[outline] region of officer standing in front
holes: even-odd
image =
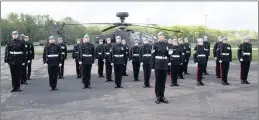
[[[75,59],[76,67],[77,78],[81,78],[81,71],[78,58],[78,53],[79,47],[81,43],[81,39],[79,39],[81,38],[77,39],[77,44],[75,45],[74,46],[72,54],[72,58]]]
[[[63,39],[62,38],[58,38],[58,40],[61,50],[61,55],[62,53],[61,58],[61,62],[62,66],[59,67],[59,72],[58,70],[59,76],[60,79],[64,79],[64,62],[66,58],[67,60],[67,46],[63,43]]]
[[[21,84],[25,85],[29,84],[27,82],[27,64],[29,53],[28,55],[29,48],[28,50],[29,44],[26,42],[25,42],[24,38],[25,40],[25,35],[23,34],[20,35],[20,40],[24,43],[25,47],[25,59],[26,63],[25,61],[24,65],[22,65],[22,69],[21,72],[22,70],[21,75]]]
[[[186,48],[183,42],[182,38],[179,38],[178,40],[179,46],[182,51],[181,53],[182,53],[183,60],[185,61],[186,60],[185,56],[186,52]],[[184,65],[183,63],[180,68],[179,74],[179,78],[182,79],[186,79],[183,77]]]
[[[134,45],[130,50],[129,59],[132,64],[133,68],[133,71],[134,81],[139,81],[139,77],[140,63],[140,49],[141,49],[139,45],[138,46],[138,41],[134,41]]]
[[[84,85],[83,89],[87,89],[85,88],[91,89],[90,83],[91,77],[92,64],[94,63],[95,59],[95,49],[93,44],[91,42],[90,44],[89,35],[87,34],[85,34],[83,39],[83,43],[80,45],[78,58],[79,60],[79,64],[83,66],[83,81]]]
[[[106,45],[104,47],[104,54],[105,52],[104,57],[105,66],[106,76],[106,82],[111,82],[113,81],[112,79],[112,75],[111,77],[112,73],[111,58],[111,53],[110,53],[113,46],[112,46],[111,42],[111,38],[107,38],[106,41]]]
[[[206,62],[206,52],[204,48],[205,48],[203,44],[203,40],[202,38],[198,38],[197,40],[198,44],[195,46],[194,51],[193,57],[194,59],[194,63],[195,63],[197,67],[196,74],[197,85],[200,86],[205,84],[202,81],[202,77],[203,79],[202,75],[205,68]]]
[[[173,39],[172,42],[173,46],[171,46],[171,48],[169,50],[171,70],[171,86],[179,86],[178,82],[177,81],[180,70],[181,65],[185,62],[184,61],[181,48],[178,45],[177,39]]]
[[[190,46],[189,41],[187,37],[184,39],[184,46],[186,50],[185,49],[186,52],[184,57],[185,59],[183,63],[184,63],[183,67],[184,65],[184,68],[183,70],[184,74],[189,74],[188,71],[188,67],[189,59],[191,55],[191,44]]]
[[[153,61],[155,72],[155,89],[156,99],[155,103],[159,104],[161,102],[168,103],[164,96],[165,89],[165,85],[167,76],[168,69],[168,65],[170,65],[169,60],[169,48],[168,43],[164,42],[165,36],[163,32],[159,32],[158,34],[159,40],[157,43],[155,43],[152,51]]]
[[[104,60],[103,62],[104,58],[104,48],[103,41],[101,38],[99,41],[99,44],[96,48],[96,59],[98,59],[98,73],[99,77],[105,77],[103,76],[103,72]]]
[[[204,72],[205,75],[209,75],[207,71],[207,64],[210,57],[210,43],[208,41],[208,37],[206,36],[204,36],[204,43],[203,43],[205,48],[204,48],[206,52],[206,63],[205,67]]]
[[[229,65],[232,61],[232,54],[231,45],[227,44],[227,37],[225,37],[222,42],[223,42],[220,47],[220,51],[218,52],[219,54],[218,53],[219,58],[220,68],[221,77],[222,81],[222,85],[229,85],[227,78],[229,70]]]
[[[112,61],[111,65],[114,66],[115,82],[116,85],[115,88],[124,88],[121,85],[122,76],[124,71],[123,71],[125,63],[126,58],[127,59],[126,55],[126,51],[125,46],[121,44],[121,38],[122,37],[118,36],[116,38],[116,44],[112,47],[111,54],[111,63]]]
[[[48,68],[49,79],[50,91],[57,90],[57,81],[59,66],[60,68],[62,66],[61,62],[61,50],[60,46],[55,43],[55,41],[56,41],[54,36],[50,36],[49,39],[49,44],[48,44],[44,47],[43,56],[43,62],[46,68],[47,66]]]
[[[123,38],[121,42],[122,44],[125,48],[126,52],[126,57],[125,61],[124,70],[123,69],[124,73],[123,71],[123,76],[128,76],[127,71],[126,73],[127,69],[127,64],[129,57],[129,48],[127,44],[126,46],[126,40],[124,39]]]
[[[216,78],[220,78],[220,69],[219,56],[217,56],[219,51],[220,51],[220,47],[222,43],[222,37],[220,36],[217,37],[218,42],[215,43],[213,50],[213,54],[214,58],[216,61],[216,70],[215,68],[216,72]]]
[[[250,64],[252,60],[252,44],[249,43],[249,36],[245,36],[243,40],[243,43],[241,43],[237,52],[239,61],[240,61],[240,75],[241,83],[244,84],[251,84],[247,81],[247,77],[249,72]]]
[[[144,39],[143,42],[144,45],[141,48],[140,56],[141,58],[141,66],[143,66],[144,78],[144,86],[143,86],[144,88],[149,87],[149,88],[151,87],[150,84],[149,79],[150,81],[151,71],[151,67],[152,57],[151,55],[152,45],[148,44],[149,43],[148,39]]]
[[[26,59],[25,60],[26,51],[25,46],[23,42],[19,40],[19,36],[17,31],[13,31],[12,34],[12,40],[8,42],[6,46],[5,51],[4,61],[6,66],[9,64],[11,74],[12,84],[12,88],[11,92],[19,92],[21,91],[20,86],[21,73],[22,65],[25,65]]]
[[[27,80],[31,80],[30,76],[31,78],[31,70],[32,58],[33,60],[35,56],[34,52],[34,48],[33,44],[29,42],[29,36],[25,36],[25,42],[27,42],[28,48],[28,59],[27,57],[28,61],[27,64],[28,62]]]

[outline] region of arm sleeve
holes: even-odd
[[[242,44],[240,44],[237,52],[238,59],[240,62],[242,49]]]
[[[213,56],[214,58],[217,57],[217,52],[216,54],[217,49],[217,45],[218,45],[216,42],[213,48]]]
[[[97,51],[95,51],[95,48],[93,44],[92,47],[93,49],[92,49],[92,59],[93,60],[92,63],[94,63],[95,60],[95,57],[98,55],[94,55],[97,54]],[[96,52],[96,53],[95,53]]]
[[[61,46],[58,46],[58,56],[59,56],[58,60],[61,65],[61,57],[62,55]]]
[[[26,60],[26,58],[27,54],[26,56],[27,49],[26,51],[25,45],[26,44],[22,43],[21,46],[23,53],[23,63],[24,63],[28,62]]]
[[[42,55],[43,59],[43,62],[44,64],[47,63],[46,55],[47,53],[46,48],[47,50],[47,46],[45,46],[43,52],[43,57]]]
[[[7,63],[9,59],[9,42],[6,46],[5,51],[4,62]]]
[[[67,46],[65,44],[65,59],[67,59]]]
[[[232,49],[230,45],[230,62],[232,62]]]
[[[195,46],[194,51],[193,57],[194,59],[194,63],[197,63],[197,46]]]
[[[252,61],[252,50],[253,52],[252,48],[252,44],[250,44],[250,59],[251,57],[250,62]]]
[[[134,47],[130,48],[129,53],[129,60],[132,60],[132,54],[133,48]]]

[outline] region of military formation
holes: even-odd
[[[92,66],[97,59],[98,61],[98,73],[99,77],[105,77],[106,82],[113,82],[112,77],[112,69],[114,69],[115,80],[115,88],[123,88],[122,81],[123,76],[128,76],[126,71],[128,60],[133,68],[133,81],[140,81],[139,76],[141,65],[143,69],[143,88],[150,88],[150,78],[152,69],[154,69],[155,79],[155,91],[156,99],[155,103],[168,103],[164,95],[167,75],[170,75],[171,83],[171,87],[179,86],[177,79],[185,79],[184,75],[188,74],[188,67],[189,59],[191,56],[191,46],[188,41],[188,38],[169,39],[165,41],[165,36],[164,32],[158,32],[158,42],[151,45],[147,39],[143,39],[143,45],[139,45],[139,41],[134,41],[134,44],[131,48],[127,46],[126,41],[119,36],[115,38],[116,44],[111,44],[111,37],[104,40],[100,39],[97,48],[89,41],[89,35],[86,33],[82,39],[77,39],[72,53],[72,57],[75,61],[77,78],[82,78],[83,89],[91,89],[91,76]],[[10,68],[13,88],[10,92],[21,92],[20,85],[22,84],[26,85],[31,75],[31,64],[34,57],[34,47],[29,41],[29,37],[23,34],[19,35],[17,31],[12,31],[12,40],[7,43],[5,51],[5,56],[4,61]],[[43,63],[48,69],[50,91],[58,90],[57,83],[58,78],[64,79],[64,62],[67,58],[67,48],[62,38],[58,38],[58,44],[56,41],[54,36],[50,36],[43,52]],[[227,41],[227,37],[223,37],[219,36],[213,50],[214,59],[216,60],[216,78],[220,78],[222,82],[222,85],[229,85],[228,80],[228,73],[230,64],[232,61],[232,53],[231,46]],[[210,75],[207,71],[207,64],[210,57],[210,44],[206,35],[204,38],[197,38],[197,44],[194,48],[193,57],[194,62],[197,67],[196,74],[197,85],[200,86],[206,85],[202,82],[203,75]],[[252,46],[249,42],[249,37],[245,37],[242,44],[240,44],[237,54],[240,62],[240,78],[242,84],[250,84],[247,80],[250,64],[252,60]]]

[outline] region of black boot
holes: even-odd
[[[159,97],[157,97],[155,102],[156,104],[160,104],[161,100],[161,98]]]
[[[168,103],[168,99],[167,101],[165,97],[162,97],[160,101],[164,103]]]
[[[10,92],[15,92],[17,90],[13,88]]]
[[[226,82],[222,81],[221,84],[223,85],[227,85]]]
[[[203,87],[205,84],[201,81],[200,82],[200,83]]]
[[[241,84],[246,84],[245,80],[241,80]]]
[[[199,80],[197,83],[197,86],[202,86],[202,84]]]
[[[250,81],[249,83],[246,79],[245,82],[246,84],[250,84]]]

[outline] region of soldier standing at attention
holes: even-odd
[[[238,54],[238,58],[240,62],[240,75],[241,83],[244,84],[251,84],[247,81],[247,77],[249,72],[250,64],[252,60],[252,44],[249,43],[249,37],[247,36],[245,36],[243,40],[243,43],[240,44],[237,54]]]
[[[181,51],[183,59],[185,61],[186,60],[185,56],[186,52],[186,49],[184,44],[182,38],[180,38],[178,39],[179,47],[180,47],[182,52]],[[181,79],[185,79],[183,76],[184,64],[182,64],[180,68],[179,75],[180,80]]]
[[[144,88],[149,87],[149,88],[151,87],[150,84],[149,79],[150,81],[151,69],[151,62],[152,57],[151,55],[152,45],[148,44],[149,43],[148,39],[144,39],[146,40],[143,40],[143,44],[144,44],[141,48],[140,56],[141,58],[141,65],[143,66],[144,78],[144,86],[143,86]]]
[[[106,82],[111,82],[113,81],[112,79],[112,75],[111,77],[112,73],[111,58],[111,53],[110,53],[113,46],[112,46],[111,42],[111,38],[107,38],[106,41],[107,44],[104,46],[104,54],[105,52],[104,57],[105,66],[106,76]]]
[[[61,62],[62,66],[59,67],[59,72],[58,70],[59,77],[60,79],[64,79],[64,62],[66,58],[67,60],[67,46],[63,43],[63,39],[62,38],[58,38],[58,42],[60,46],[61,50]]]
[[[186,53],[184,59],[185,57],[184,63],[183,61],[184,65],[183,64],[184,67],[183,71],[184,73],[185,74],[189,74],[188,71],[188,67],[189,59],[191,55],[191,44],[190,46],[187,36],[184,40],[184,45],[186,49]]]
[[[24,43],[25,47],[25,59],[26,63],[25,61],[24,65],[22,65],[22,69],[21,72],[22,70],[21,75],[21,84],[25,85],[29,84],[27,82],[27,63],[29,55],[29,53],[28,55],[29,49],[28,50],[29,46],[28,42],[25,42],[24,38],[25,40],[25,35],[23,34],[20,35],[20,40]]]
[[[203,43],[205,48],[206,54],[206,63],[205,67],[204,72],[205,75],[209,75],[207,71],[207,64],[210,57],[210,43],[208,41],[208,37],[206,36],[204,36],[204,43]]]
[[[104,60],[103,62],[104,58],[104,48],[103,41],[101,38],[99,41],[99,44],[96,48],[96,59],[98,59],[98,71],[99,77],[105,77],[103,76],[103,72]]]
[[[49,42],[45,47],[43,53],[43,62],[46,68],[47,66],[48,68],[49,79],[50,91],[57,90],[57,80],[59,67],[61,67],[62,66],[61,61],[61,49],[59,45],[55,43],[55,38],[54,36],[50,36],[49,38]]]
[[[139,80],[138,76],[139,78],[140,63],[140,49],[141,49],[138,44],[138,41],[134,41],[134,45],[130,50],[129,59],[131,63],[132,61],[133,71],[134,81],[139,81]]]
[[[170,49],[172,46],[172,39],[168,39],[168,44]],[[170,73],[171,71],[171,66],[168,65],[168,75],[172,74]]]
[[[83,43],[80,45],[79,49],[79,53],[78,57],[79,61],[79,64],[83,66],[83,81],[84,85],[83,89],[87,89],[85,88],[91,89],[90,82],[91,78],[91,74],[92,64],[94,63],[95,59],[95,49],[93,44],[91,43],[90,43],[89,39],[89,35],[87,34],[86,33],[83,39]]]
[[[124,88],[121,86],[121,82],[123,73],[123,69],[125,64],[125,60],[127,59],[126,55],[126,51],[125,46],[121,44],[121,38],[122,37],[118,36],[116,38],[116,44],[112,47],[111,56],[111,65],[114,66],[115,82],[116,85],[115,88]]]
[[[219,56],[217,56],[219,51],[220,51],[220,47],[222,43],[222,37],[220,36],[218,36],[217,40],[218,38],[218,42],[215,43],[213,50],[214,59],[216,60],[216,70],[215,68],[216,72],[216,78],[220,78],[220,69]]]
[[[81,78],[81,71],[78,58],[78,53],[79,47],[81,43],[81,39],[77,39],[77,44],[73,46],[75,47],[74,48],[72,54],[72,58],[75,59],[76,67],[77,78]]]
[[[165,85],[167,76],[168,69],[168,65],[170,65],[169,60],[169,48],[168,43],[164,42],[165,36],[163,32],[159,32],[158,34],[159,40],[157,43],[155,43],[152,51],[153,61],[155,72],[155,89],[156,99],[155,103],[158,104],[161,102],[168,103],[168,102],[164,96],[165,89]]]
[[[5,51],[4,61],[6,66],[9,64],[11,74],[12,84],[12,88],[11,92],[19,92],[21,91],[20,86],[21,73],[22,65],[25,65],[26,59],[25,60],[26,53],[25,55],[26,51],[25,46],[23,42],[18,39],[19,36],[17,31],[13,31],[12,34],[12,40],[8,42],[6,46]]]
[[[28,65],[27,80],[31,80],[30,75],[31,77],[31,69],[32,59],[34,59],[35,55],[34,51],[34,47],[32,43],[29,43],[29,38],[28,36],[25,36],[25,42],[27,42],[28,44],[28,55],[29,53],[28,58],[28,63],[27,61]]]
[[[197,69],[196,75],[197,85],[200,86],[202,85],[203,87],[204,83],[202,81],[202,74],[205,68],[206,62],[206,52],[204,48],[203,41],[203,39],[202,38],[198,38],[197,40],[198,44],[195,46],[194,51],[194,56],[193,54],[194,60],[195,65],[196,63]]]
[[[229,85],[227,78],[229,70],[229,65],[232,61],[232,54],[231,45],[227,44],[227,37],[225,37],[224,39],[223,37],[223,42],[220,47],[220,51],[217,53],[219,53],[218,57],[219,55],[220,70],[222,82],[222,85]]]
[[[127,68],[127,62],[129,58],[129,48],[127,44],[126,46],[126,42],[125,39],[122,39],[121,43],[123,43],[121,44],[125,47],[126,53],[126,57],[125,61],[124,70],[123,69],[124,73],[123,71],[123,76],[128,76],[127,72],[126,74]]]

